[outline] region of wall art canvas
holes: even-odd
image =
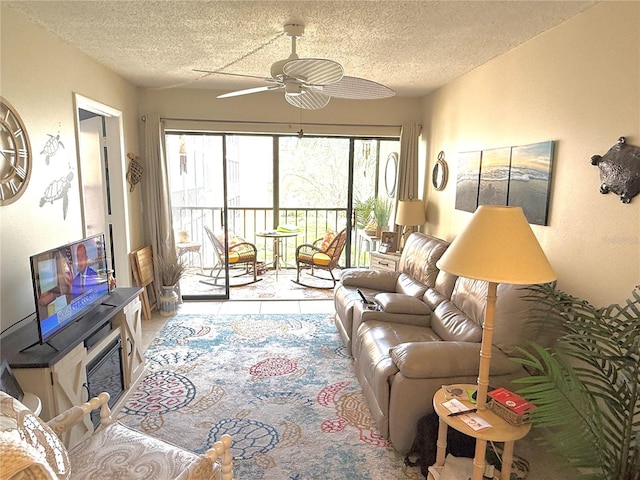
[[[548,225],[548,217],[552,163],[554,148],[554,141],[549,141],[529,145],[512,147],[511,160],[511,169],[509,186],[508,205],[521,206],[527,219],[531,224]]]
[[[458,154],[458,164],[456,184],[456,190],[455,209],[474,213],[478,204],[478,193],[480,174],[481,151],[475,151],[473,152],[464,152]]]
[[[482,155],[480,171],[480,182],[478,198],[478,205],[507,205],[509,182],[511,148],[507,147],[497,149],[483,150]]]

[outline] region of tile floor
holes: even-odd
[[[280,313],[331,313],[335,312],[332,300],[316,300],[290,301],[230,301],[208,302],[186,302],[180,306],[179,313],[237,314],[248,313],[261,314]],[[571,480],[579,478],[573,472],[559,472],[555,465],[554,458],[536,443],[537,434],[533,431],[526,438],[516,442],[515,453],[527,459],[530,464],[530,473],[527,480]],[[160,316],[158,312],[154,310],[152,320],[143,322],[143,343],[145,350],[167,322],[168,318]]]

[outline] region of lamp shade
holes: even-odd
[[[440,269],[458,276],[498,283],[521,284],[547,283],[556,279],[556,275],[548,261],[520,207],[492,206],[478,206],[478,208],[467,227],[457,237],[448,248],[437,264]]]
[[[422,200],[400,200],[398,203],[398,209],[395,222],[397,225],[412,226],[423,225],[426,221],[424,210],[424,205]]]

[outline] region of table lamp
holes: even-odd
[[[488,289],[481,344],[478,381],[477,404],[478,411],[486,409],[486,397],[488,389],[497,287],[498,283],[504,283],[520,285],[543,283],[555,280],[556,276],[526,219],[521,207],[491,206],[483,205],[478,208],[467,227],[453,241],[436,265],[442,270],[455,275],[488,282]]]
[[[403,245],[404,243],[405,237],[408,231],[407,227],[422,225],[426,222],[426,219],[424,211],[424,205],[421,199],[416,200],[411,199],[407,200],[401,200],[398,202],[398,206],[395,223],[404,227],[401,236]]]

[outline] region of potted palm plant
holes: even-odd
[[[177,293],[176,288],[185,271],[186,267],[182,260],[178,256],[174,248],[166,248],[166,254],[158,256],[158,261],[159,275],[161,283],[159,299],[159,310],[161,315],[166,316],[171,316],[176,314],[179,301],[179,297]]]
[[[544,441],[568,463],[579,471],[582,479],[635,480],[640,479],[640,286],[636,287],[624,306],[615,304],[605,308],[595,308],[587,302],[545,285],[532,287],[530,298],[536,302],[534,323],[552,332],[558,338],[550,349],[534,342],[532,351],[524,352],[519,362],[532,372],[532,376],[518,380],[524,387],[518,392],[538,406],[531,417],[533,425],[544,429]]]

